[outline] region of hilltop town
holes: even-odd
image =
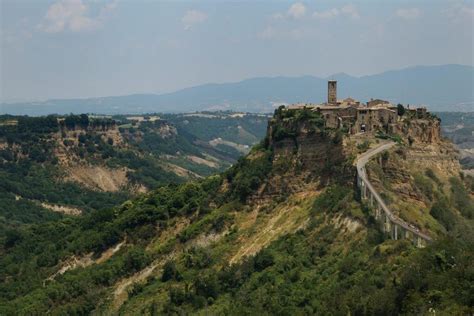
[[[366,103],[363,103],[350,97],[341,100],[337,98],[337,81],[331,79],[328,83],[327,102],[319,104],[307,103],[300,103],[289,105],[287,110],[310,109],[319,113],[325,118],[325,126],[329,128],[341,129],[349,134],[354,134],[378,131],[383,131],[387,133],[395,133],[399,131],[398,122],[403,114],[407,114],[406,117],[421,119],[428,118],[430,116],[425,107],[413,108],[409,107],[405,108],[401,105],[394,105],[387,101],[379,99],[372,99]]]

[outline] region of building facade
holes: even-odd
[[[287,107],[289,109],[297,109],[308,108],[319,113],[324,117],[327,128],[339,128],[351,134],[379,131],[389,132],[391,124],[395,124],[398,120],[397,106],[392,105],[389,101],[378,99],[372,99],[365,104],[358,101],[350,97],[342,100],[337,100],[337,81],[331,79],[328,83],[328,92],[327,103],[317,104],[308,103],[304,104],[294,104]],[[418,117],[426,115],[426,108],[408,109],[414,112]]]

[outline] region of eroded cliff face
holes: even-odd
[[[439,143],[441,140],[441,136],[440,121],[435,118],[427,118],[423,119],[406,119],[395,124],[392,132],[401,136],[409,142],[414,143]]]
[[[269,122],[267,134],[267,148],[272,151],[272,171],[253,199],[266,201],[273,198],[306,191],[318,191],[336,179],[351,182],[355,174],[355,170],[344,150],[343,136],[339,131],[325,129],[320,121],[314,118],[300,119],[294,116],[289,118],[281,118],[276,116]],[[251,154],[248,159],[253,159]]]
[[[370,162],[367,169],[372,183],[381,194],[386,203],[393,212],[406,221],[411,223],[421,230],[434,236],[445,233],[445,228],[430,213],[433,206],[441,201],[452,199],[452,182],[454,178],[459,180],[460,166],[455,148],[450,142],[432,138],[431,140],[427,137],[417,137],[412,144],[400,145]]]
[[[290,167],[295,168],[299,168],[305,171],[315,172],[323,170],[326,165],[337,165],[343,163],[346,157],[343,152],[342,135],[336,136],[334,132],[315,127],[310,121],[295,122],[273,121],[269,123],[268,133],[271,147],[274,153],[274,165],[289,159],[293,162]],[[275,137],[276,131],[281,126],[292,131],[290,135],[280,139]]]

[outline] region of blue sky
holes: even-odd
[[[2,101],[105,96],[138,93],[163,93],[203,83],[237,81],[250,77],[315,75],[324,76],[341,72],[359,76],[416,65],[455,64],[473,65],[473,41],[474,1],[466,1],[251,1],[139,1],[57,0],[49,1],[1,0],[0,95]]]

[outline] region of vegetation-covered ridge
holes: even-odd
[[[327,129],[318,113],[304,112],[281,113],[278,109],[269,125],[266,139],[224,173],[182,184],[170,184],[151,191],[117,207],[91,212],[82,217],[63,219],[56,223],[39,224],[13,231],[3,241],[0,260],[0,314],[122,314],[126,315],[189,314],[361,314],[423,314],[433,310],[442,314],[472,314],[473,254],[472,222],[462,217],[454,223],[456,233],[444,232],[431,246],[418,250],[409,242],[388,240],[378,229],[369,209],[361,201],[354,187],[355,174],[352,163],[356,154],[365,149],[336,130]],[[75,269],[70,262],[81,262]]]
[[[0,115],[0,216],[0,239],[10,230],[23,225],[57,220],[61,218],[119,205],[135,194],[171,183],[178,183],[216,173],[226,169],[263,136],[265,116],[242,113],[216,112],[168,115],[122,116],[76,115],[36,117]],[[216,140],[217,133],[225,136]]]

